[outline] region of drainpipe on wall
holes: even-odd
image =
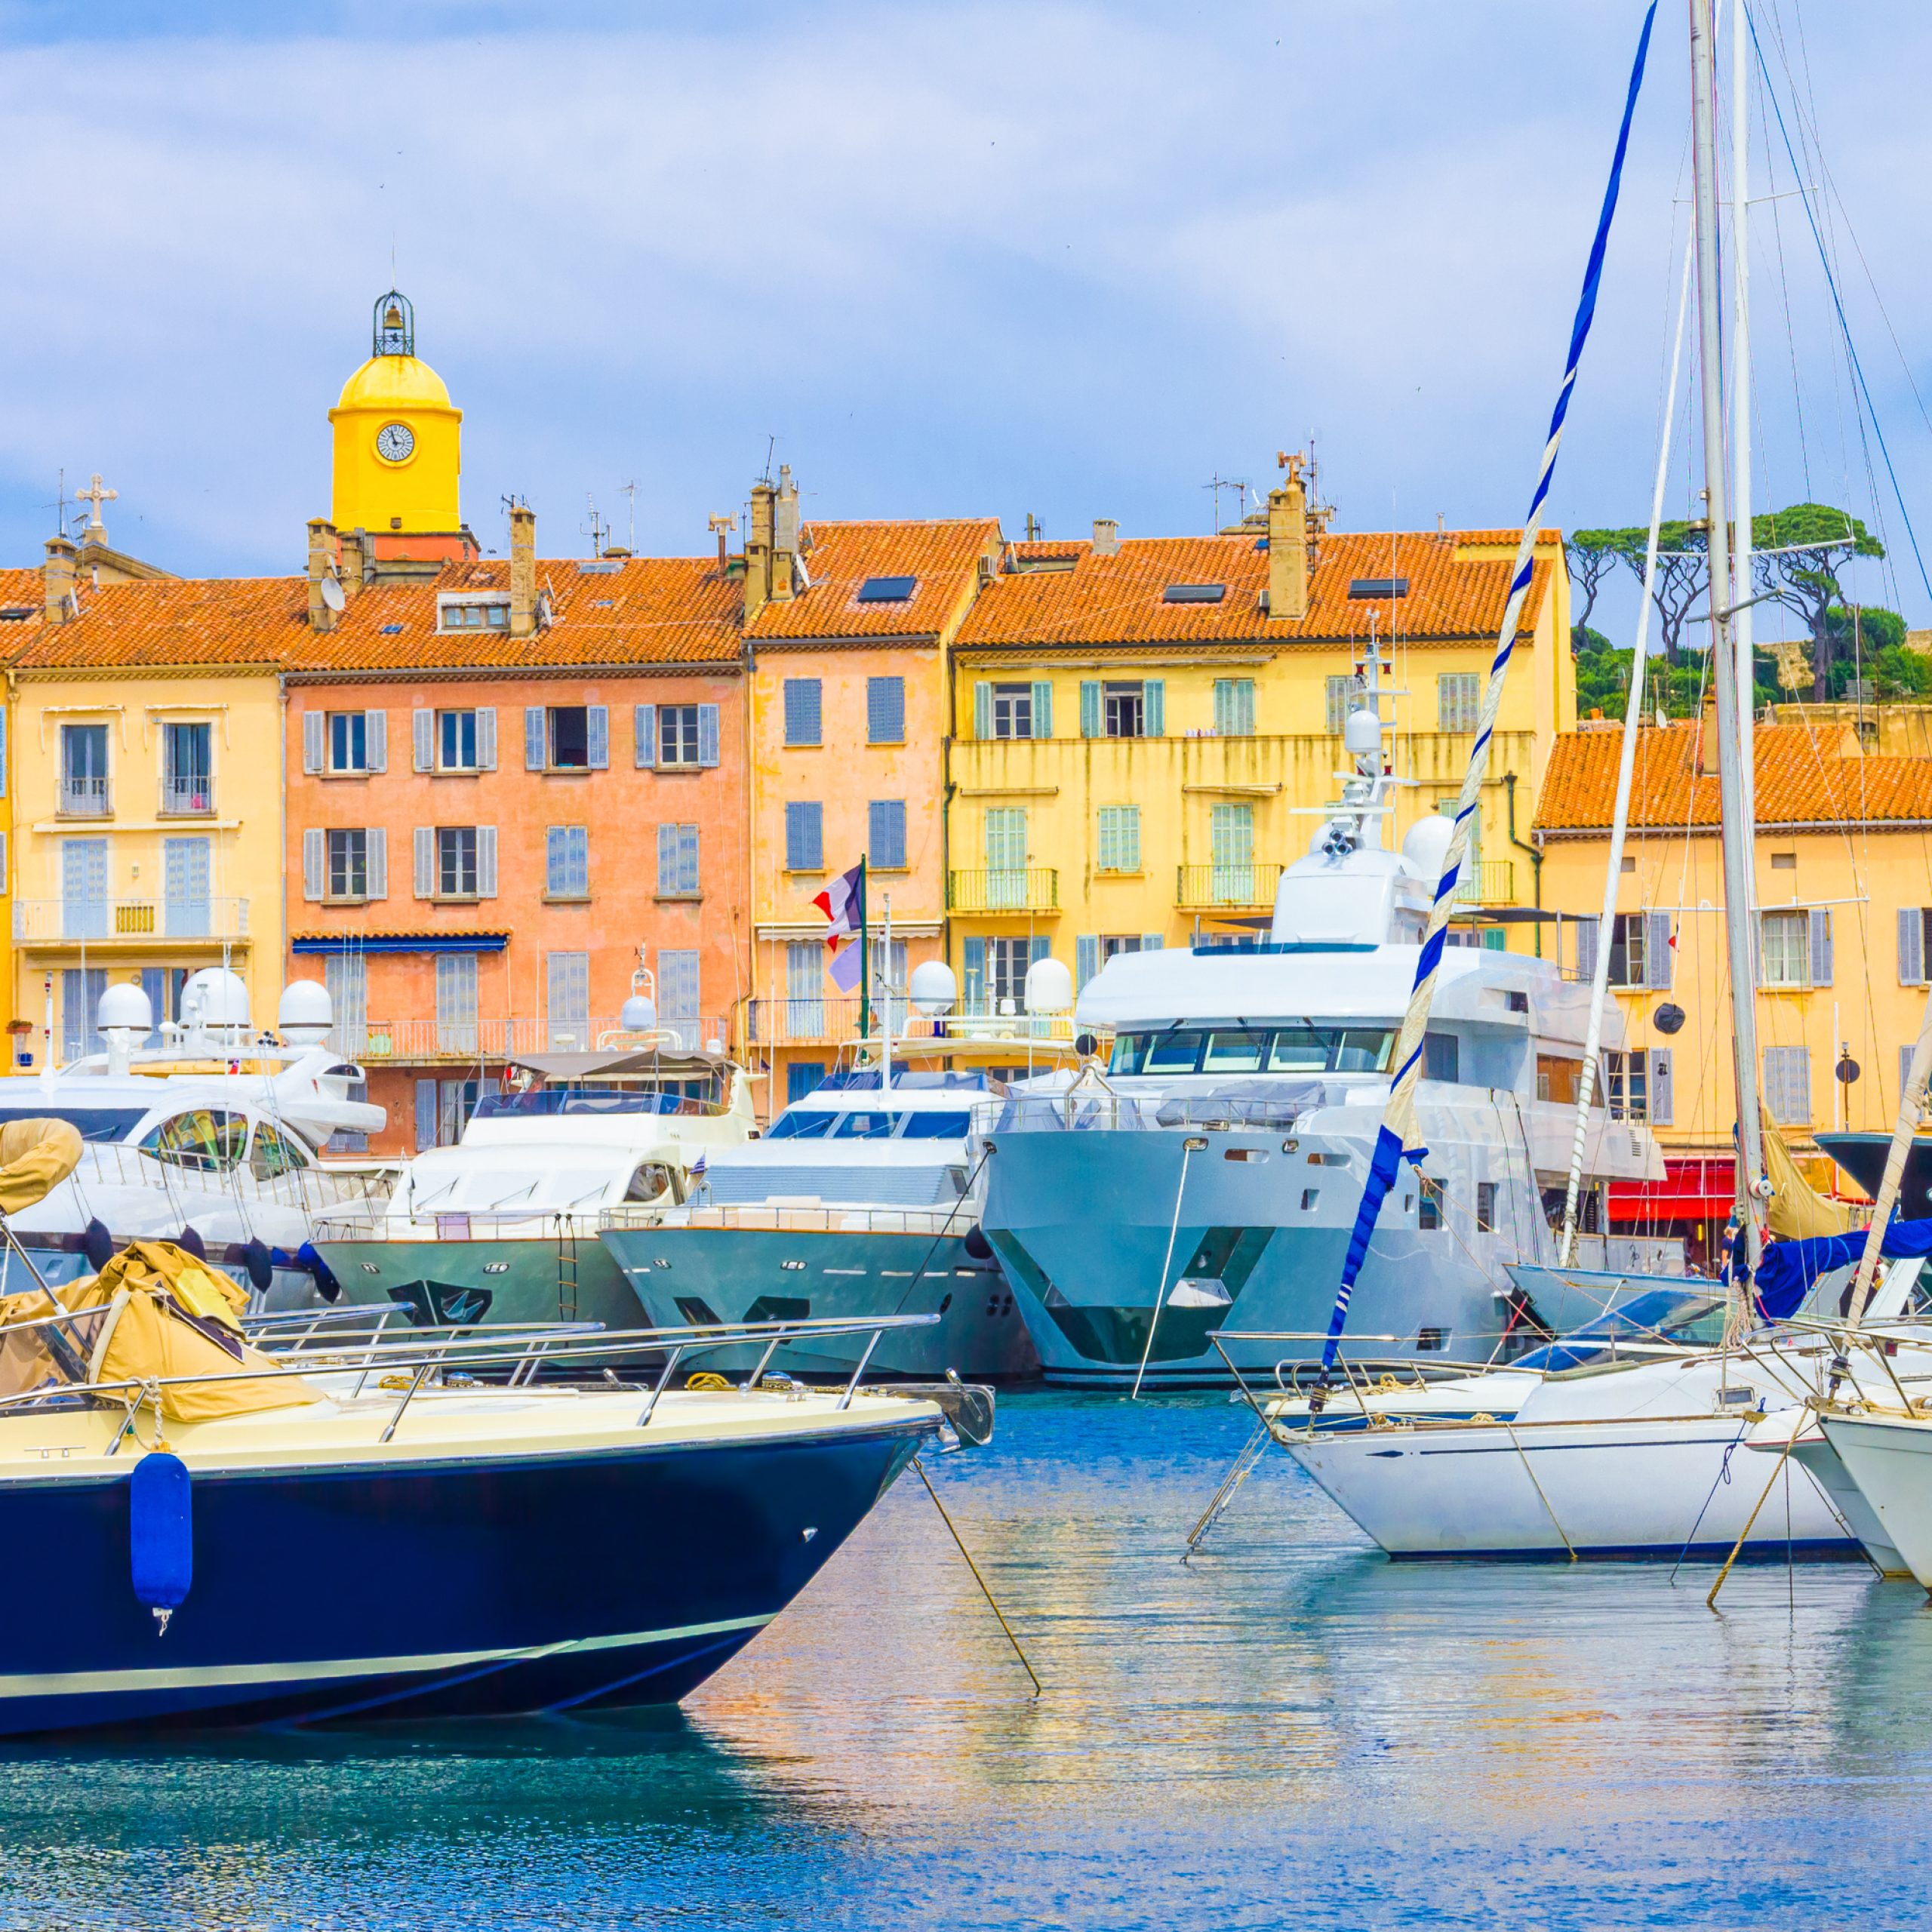
[[[1509,842],[1530,856],[1533,867],[1534,904],[1538,911],[1543,908],[1540,877],[1544,855],[1537,847],[1525,843],[1517,835],[1515,807],[1517,774],[1505,773],[1503,779],[1506,793],[1507,829]],[[1537,922],[1534,950],[1537,957],[1542,958],[1541,921]]]

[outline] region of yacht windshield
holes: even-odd
[[[908,1140],[921,1140],[964,1139],[969,1131],[971,1116],[966,1111],[911,1112],[906,1115],[903,1138]]]
[[[1671,1343],[1687,1346],[1714,1346],[1722,1340],[1724,1304],[1721,1294],[1702,1284],[1693,1290],[1655,1289],[1638,1295],[1616,1310],[1557,1340],[1514,1359],[1509,1367],[1553,1373],[1612,1358],[1619,1344]]]
[[[841,1139],[891,1138],[903,1115],[881,1110],[855,1110],[839,1115],[833,1137]]]
[[[765,1137],[770,1140],[827,1137],[838,1115],[830,1110],[788,1109],[772,1123]]]
[[[1392,1028],[1310,1023],[1276,1028],[1178,1029],[1161,1032],[1124,1032],[1115,1035],[1109,1069],[1113,1074],[1147,1075],[1343,1072],[1386,1074],[1389,1069],[1396,1035]]]

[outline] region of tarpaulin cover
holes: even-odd
[[[1777,1129],[1767,1121],[1763,1124],[1762,1145],[1767,1174],[1773,1189],[1767,1217],[1770,1234],[1776,1241],[1804,1240],[1844,1234],[1853,1230],[1853,1212],[1850,1205],[1820,1195],[1799,1171]]]
[[[0,1128],[0,1214],[11,1215],[35,1204],[75,1171],[82,1157],[83,1142],[78,1128],[64,1120],[37,1117],[12,1120]]]
[[[1756,1297],[1767,1319],[1782,1320],[1795,1312],[1816,1282],[1826,1274],[1856,1264],[1862,1254],[1866,1236],[1864,1229],[1801,1241],[1777,1241],[1766,1246],[1756,1274]],[[1889,1259],[1917,1259],[1932,1255],[1932,1218],[1894,1219],[1884,1231],[1881,1253]]]

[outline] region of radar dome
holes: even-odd
[[[1373,755],[1381,750],[1383,727],[1376,709],[1364,705],[1351,709],[1346,715],[1343,740],[1346,752],[1352,755]]]
[[[1453,820],[1444,814],[1420,819],[1411,829],[1403,841],[1402,855],[1417,874],[1432,886],[1440,879],[1453,834]]]
[[[641,994],[633,994],[625,1000],[620,1009],[620,1025],[623,1030],[635,1032],[649,1032],[656,1029],[657,1016],[654,1003],[648,997]]]
[[[285,986],[278,1007],[278,1029],[285,1041],[292,1045],[321,1045],[333,1023],[333,1003],[324,983],[306,979],[292,980]]]
[[[1055,1014],[1069,1011],[1074,1004],[1074,988],[1071,974],[1064,963],[1049,956],[1035,961],[1028,968],[1025,986],[1025,1006],[1029,1014],[1042,1015]]]
[[[97,1026],[103,1032],[124,1030],[145,1035],[153,1029],[152,1006],[146,993],[138,983],[123,982],[107,986],[97,1004]]]
[[[957,980],[949,965],[942,959],[924,961],[912,971],[908,986],[908,996],[912,1008],[924,1017],[937,1017],[950,1011],[957,998]]]
[[[223,968],[207,968],[194,973],[186,982],[180,997],[183,1022],[190,1028],[247,1029],[251,1024],[250,1001],[246,986],[239,976]]]

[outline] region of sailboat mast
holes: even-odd
[[[1730,528],[1726,485],[1719,231],[1715,142],[1715,0],[1690,0],[1696,235],[1712,656],[1709,680],[1715,690],[1727,945],[1738,1119],[1737,1205],[1748,1261],[1754,1269],[1761,1255],[1761,1237],[1752,1209],[1754,1187],[1763,1171],[1758,1099],[1751,906],[1755,836],[1743,780],[1737,672],[1734,649]]]
[[[1735,545],[1730,573],[1738,588],[1733,640],[1740,708],[1740,768],[1746,821],[1755,824],[1755,613],[1749,604],[1753,580],[1751,559],[1753,545],[1748,186],[1749,26],[1746,0],[1734,0],[1732,26],[1732,159],[1730,189],[1734,275],[1730,401],[1732,476],[1731,521]]]

